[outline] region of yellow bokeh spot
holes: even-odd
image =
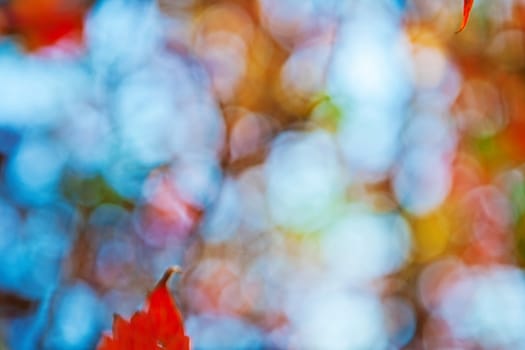
[[[413,230],[414,248],[415,257],[419,261],[428,261],[438,256],[444,252],[447,247],[450,235],[450,226],[449,221],[442,209],[439,209],[423,217],[413,218],[411,221]]]

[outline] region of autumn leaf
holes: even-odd
[[[0,33],[15,34],[24,48],[30,51],[37,50],[44,47],[51,46],[62,39],[67,38],[76,43],[81,43],[85,15],[89,9],[91,0],[79,0],[75,1],[67,0],[13,0],[0,8],[0,18],[2,23]]]
[[[466,26],[468,22],[469,17],[474,1],[475,0],[464,0],[463,13],[463,18],[462,23],[457,33],[461,32]]]
[[[113,335],[104,334],[96,350],[190,350],[190,338],[185,334],[183,326],[183,320],[167,288],[167,282],[172,274],[181,271],[177,268],[173,267],[168,269],[150,294],[143,310],[137,312],[132,316],[130,322],[118,315],[114,315],[113,330]]]

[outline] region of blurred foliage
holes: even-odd
[[[127,317],[140,308],[148,289],[169,265],[179,264],[185,271],[172,289],[184,316],[186,329],[197,349],[329,348],[334,349],[517,349],[525,347],[525,280],[522,269],[525,261],[525,74],[525,1],[475,1],[467,28],[455,34],[462,17],[461,4],[451,0],[345,0],[177,0],[108,0],[95,2],[66,0],[13,0],[0,3],[0,330],[10,349],[91,349],[116,312]]]

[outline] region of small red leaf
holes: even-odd
[[[14,0],[6,2],[5,6],[1,7],[0,20],[1,24],[0,33],[5,32],[16,34],[24,48],[30,51],[36,50],[53,45],[62,39],[67,38],[72,42],[79,44],[81,43],[85,14],[88,12],[91,0]]]
[[[115,315],[113,325],[113,335],[104,335],[98,345],[97,350],[181,350],[189,350],[190,346],[190,338],[184,333],[183,320],[169,291],[166,284],[172,274],[179,271],[177,268],[169,268],[150,294],[143,310],[137,312],[132,316],[130,321],[127,321],[118,315]]]
[[[466,26],[467,25],[470,13],[473,6],[474,0],[464,0],[463,13],[463,18],[462,23],[458,31],[456,32],[461,32]]]

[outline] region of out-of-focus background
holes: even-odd
[[[185,271],[169,285],[182,312],[195,349],[525,349],[525,106],[525,0],[476,0],[468,27],[457,35],[463,4],[458,0],[158,0],[2,0],[0,12],[0,350],[93,350],[103,330],[110,330],[113,312],[129,317],[138,308],[166,267],[177,263]]]

